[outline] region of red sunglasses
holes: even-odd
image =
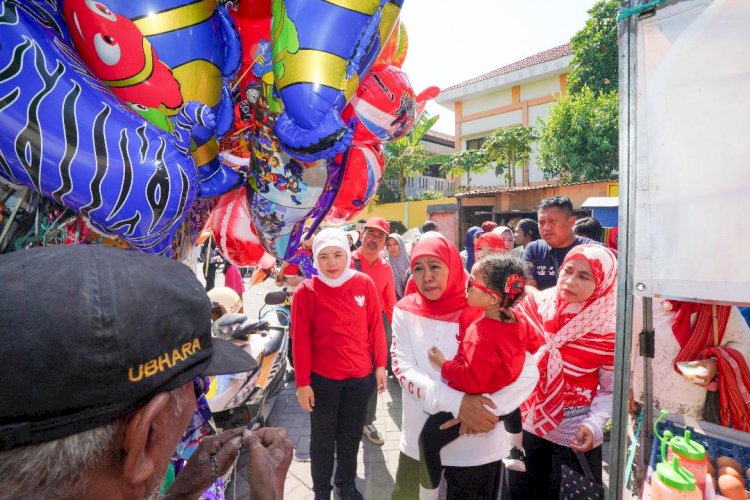
[[[469,278],[467,282],[467,286],[466,288],[468,293],[469,288],[475,288],[484,292],[494,295],[499,298],[501,298],[501,294],[496,291],[478,283],[471,278]]]

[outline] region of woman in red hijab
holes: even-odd
[[[428,351],[436,345],[449,360],[455,356],[459,345],[457,337],[470,324],[481,317],[481,310],[468,307],[466,299],[467,274],[464,270],[458,249],[443,237],[422,238],[413,248],[410,259],[413,283],[416,290],[397,303],[393,316],[393,370],[402,387],[402,432],[399,462],[393,499],[413,499],[419,497],[419,435],[429,415],[443,410],[457,415],[462,427],[462,437],[443,448],[441,453],[448,498],[497,498],[502,459],[510,451],[507,435],[502,425],[497,426],[498,415],[505,415],[528,397],[539,379],[532,355],[527,355],[521,375],[513,384],[487,397],[479,395],[468,395],[451,388],[441,380],[441,373],[429,362]]]
[[[583,454],[596,480],[601,483],[603,427],[612,414],[615,332],[617,261],[612,251],[600,245],[584,244],[571,249],[561,266],[557,286],[525,297],[515,311],[523,314],[532,328],[536,330],[544,344],[534,355],[540,374],[540,381],[530,398],[522,405],[524,435],[523,444],[527,457],[527,472],[523,474],[509,472],[513,498],[545,499],[559,497],[561,466],[565,465],[583,474],[577,454]]]
[[[477,240],[475,244],[475,254],[477,259],[481,259],[481,258],[494,253],[505,253],[510,250],[506,245],[505,239],[500,235],[493,232],[482,234]]]

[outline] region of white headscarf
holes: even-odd
[[[351,258],[351,253],[346,233],[339,229],[333,228],[327,228],[320,231],[315,237],[313,243],[313,265],[319,272],[317,278],[325,284],[331,287],[335,288],[339,287],[356,275],[356,270],[350,268]],[[342,249],[346,254],[346,268],[340,276],[334,279],[329,278],[322,272],[318,266],[318,256],[321,250],[332,247]]]
[[[492,234],[493,233],[500,235],[507,231],[510,231],[512,235],[513,232],[509,227],[505,226],[497,226],[496,228],[492,230]]]

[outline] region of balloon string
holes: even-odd
[[[257,62],[258,62],[261,57],[262,54],[259,54],[253,61],[244,71],[231,87],[231,91],[234,92],[245,77],[252,68],[253,65]]]
[[[231,134],[229,137],[233,137],[240,134],[245,131],[251,128],[252,126],[253,125],[248,125]]]

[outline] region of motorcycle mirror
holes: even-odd
[[[286,301],[288,296],[286,291],[275,291],[274,292],[270,292],[266,294],[264,301],[266,305],[278,305],[282,304]]]

